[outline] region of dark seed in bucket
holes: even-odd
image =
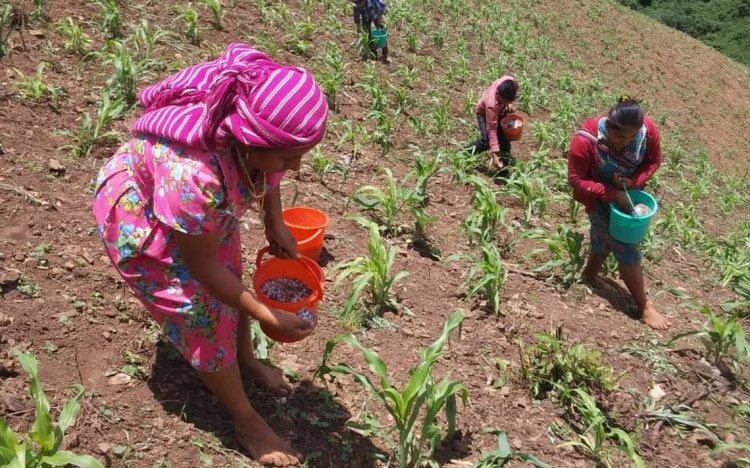
[[[265,282],[261,285],[261,292],[270,299],[279,302],[290,303],[302,301],[312,294],[312,290],[303,282],[294,278],[282,277],[269,280]]]

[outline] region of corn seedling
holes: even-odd
[[[120,12],[118,4],[118,0],[92,0],[92,3],[102,8],[101,27],[108,39],[114,39],[121,36],[121,27],[122,25]]]
[[[121,100],[129,106],[135,105],[137,98],[137,87],[139,80],[147,76],[150,68],[157,63],[152,59],[136,60],[131,56],[129,47],[124,42],[118,41],[110,41],[104,51],[95,54],[98,58],[102,60],[102,65],[112,67],[113,71],[112,75],[106,81],[107,90],[114,100]]]
[[[92,121],[90,114],[87,112],[82,115],[82,122],[79,130],[77,134],[69,130],[63,130],[56,133],[61,135],[73,139],[74,143],[59,147],[58,150],[67,151],[74,157],[88,156],[95,145],[102,142],[116,138],[120,135],[115,131],[110,130],[113,120],[122,115],[126,109],[125,103],[121,100],[110,100],[109,94],[103,94],[98,106],[96,122]]]
[[[711,452],[712,456],[721,454],[727,451],[734,451],[732,450],[742,451],[750,454],[750,444],[736,443],[719,443]],[[750,467],[750,456],[747,457],[739,458],[733,460],[728,466],[735,466],[739,468],[746,467]]]
[[[498,439],[498,448],[491,451],[482,451],[482,455],[479,461],[474,464],[472,468],[502,468],[512,461],[525,462],[537,468],[549,468],[551,467],[533,455],[516,450],[512,450],[509,443],[505,432],[497,429],[490,429],[488,430],[482,430],[481,433],[496,435]]]
[[[212,15],[212,24],[215,29],[219,30],[223,30],[223,23],[224,13],[223,8],[219,0],[200,0],[200,3],[204,5],[208,9]]]
[[[554,269],[559,270],[558,276],[560,284],[564,287],[570,287],[580,281],[580,273],[584,266],[587,256],[587,250],[583,245],[584,235],[563,224],[558,226],[556,233],[548,236],[544,234],[535,234],[528,237],[539,238],[547,245],[549,251],[554,258],[536,267],[534,271],[539,272]]]
[[[480,155],[474,153],[473,151],[463,149],[450,152],[447,155],[447,159],[451,167],[452,173],[452,181],[457,184],[462,185],[473,180],[472,177],[476,171],[480,164]]]
[[[437,49],[442,49],[445,44],[447,33],[447,29],[444,25],[434,31],[432,36],[433,42]]]
[[[4,419],[0,417],[0,465],[7,467],[65,467],[71,465],[84,468],[103,468],[104,465],[89,455],[77,455],[72,452],[60,449],[66,431],[74,422],[80,408],[80,401],[84,395],[84,387],[78,384],[70,386],[77,393],[65,403],[56,423],[52,420],[50,403],[43,390],[38,375],[38,361],[30,354],[16,351],[15,355],[30,378],[30,394],[35,410],[35,419],[31,432],[21,442],[18,435],[8,425]]]
[[[34,7],[29,14],[29,18],[36,20],[40,20],[44,19],[45,15],[44,14],[45,0],[33,0]]]
[[[459,310],[450,316],[437,340],[428,347],[419,351],[420,363],[408,373],[409,379],[401,389],[394,387],[388,374],[387,365],[376,352],[361,345],[352,334],[341,335],[327,342],[322,363],[318,371],[319,375],[333,374],[350,375],[361,385],[370,391],[371,395],[384,407],[393,420],[393,426],[388,430],[382,430],[377,422],[371,419],[367,433],[376,432],[386,437],[385,441],[393,448],[399,468],[426,466],[436,467],[440,466],[432,457],[441,440],[441,429],[436,422],[437,416],[444,411],[447,423],[446,438],[450,439],[454,435],[456,422],[457,396],[466,404],[468,393],[464,385],[447,377],[438,383],[433,380],[432,370],[451,334],[462,325],[463,316]],[[341,342],[361,353],[370,371],[378,378],[374,382],[369,375],[355,371],[348,363],[328,364],[333,350]],[[393,440],[386,434],[396,432],[397,439]]]
[[[563,339],[562,328],[558,328],[555,334],[541,333],[536,335],[536,343],[526,348],[522,348],[521,359],[521,371],[523,379],[535,399],[545,398],[549,392],[558,388],[584,388],[590,391],[611,391],[616,387],[617,379],[614,378],[612,369],[601,363],[601,352],[594,350],[590,350],[580,344],[570,345]],[[564,404],[568,403],[564,398],[560,398]]]
[[[398,183],[394,179],[391,170],[385,167],[386,181],[385,191],[371,185],[360,187],[352,196],[352,200],[360,206],[362,210],[370,214],[378,224],[381,230],[388,235],[397,235],[400,229],[399,219],[406,213],[421,209],[423,201],[414,188],[407,188],[408,177]]]
[[[406,34],[407,44],[407,50],[412,53],[415,53],[417,49],[417,40],[416,35],[412,30],[408,30]]]
[[[699,338],[706,348],[708,357],[716,365],[723,363],[728,357],[731,361],[737,374],[741,375],[742,371],[750,362],[750,346],[747,342],[739,314],[732,314],[725,318],[713,313],[710,308],[704,306],[701,312],[708,317],[703,326],[702,330],[679,334],[670,339],[669,345],[682,338],[692,336]]]
[[[344,70],[345,66],[341,52],[336,43],[327,42],[323,61],[327,68],[325,72],[321,73],[319,78],[319,82],[327,98],[328,103],[331,108],[335,110],[336,96],[342,84]]]
[[[469,245],[476,243],[482,244],[495,242],[497,228],[502,225],[505,225],[505,220],[507,209],[501,206],[497,200],[497,193],[490,188],[484,180],[478,177],[472,177],[471,179],[474,186],[474,193],[471,200],[472,211],[469,212],[465,221],[462,226],[466,232]]]
[[[17,22],[18,23],[14,8],[10,3],[0,5],[0,58],[4,57],[9,52],[8,41],[11,32],[18,28]]]
[[[581,422],[577,439],[563,443],[561,447],[568,446],[576,448],[596,462],[597,466],[609,468],[614,466],[611,453],[612,448],[622,451],[630,458],[636,468],[645,468],[645,464],[635,449],[635,444],[630,435],[622,429],[608,427],[607,419],[592,396],[582,389],[574,387],[571,392],[572,409],[579,415]]]
[[[655,373],[660,374],[673,374],[679,372],[677,366],[665,355],[669,347],[658,342],[658,340],[652,340],[647,347],[636,344],[626,345],[621,351],[628,354],[641,358],[650,364]]]
[[[428,134],[428,129],[424,121],[417,116],[413,115],[409,117],[409,121],[414,128],[415,132],[418,136],[424,136]]]
[[[315,31],[314,25],[308,16],[304,21],[296,22],[292,20],[289,24],[291,31],[285,38],[289,52],[306,57],[311,55],[313,47],[312,39],[313,39]]]
[[[410,89],[413,88],[415,81],[417,77],[417,70],[413,67],[409,67],[405,65],[399,65],[397,69],[396,74],[402,79],[403,85]]]
[[[446,100],[445,101],[441,101],[436,105],[432,114],[430,118],[434,121],[435,125],[435,132],[438,136],[449,129],[450,113],[450,101]]]
[[[86,48],[90,46],[92,41],[88,35],[82,31],[79,24],[72,17],[66,17],[65,19],[57,23],[55,27],[65,38],[64,47],[66,51],[79,55],[84,55],[86,52]]]
[[[199,15],[195,9],[188,5],[184,6],[180,5],[176,5],[172,7],[172,11],[175,16],[176,21],[181,21],[183,24],[183,34],[191,43],[195,45],[199,43],[199,25],[198,21]]]
[[[430,158],[426,158],[417,147],[414,147],[415,153],[414,165],[412,171],[417,179],[414,191],[415,196],[421,200],[423,205],[426,204],[429,198],[427,191],[427,186],[430,179],[441,170],[440,165],[443,158],[443,153],[439,152],[434,156]]]
[[[409,276],[409,271],[401,271],[394,274],[393,269],[397,251],[396,247],[389,247],[381,234],[377,225],[358,216],[355,220],[369,231],[368,252],[367,257],[358,257],[337,267],[340,272],[336,281],[337,285],[348,278],[352,278],[352,289],[348,298],[342,309],[341,317],[350,324],[358,327],[372,317],[381,315],[384,311],[397,309],[397,304],[393,292],[394,286],[403,279]],[[364,292],[370,297],[366,305],[361,297]]]
[[[504,191],[519,200],[524,210],[524,224],[529,225],[534,214],[542,214],[546,210],[547,202],[549,196],[546,181],[540,176],[529,174],[520,162],[517,168],[508,179]]]
[[[151,58],[152,53],[155,46],[158,42],[166,38],[169,34],[164,30],[158,27],[153,28],[147,20],[143,19],[133,30],[132,40],[138,62],[152,63]]]
[[[20,70],[14,69],[18,77],[18,81],[15,83],[20,93],[24,98],[36,101],[42,101],[51,100],[51,105],[56,109],[59,105],[59,101],[65,92],[61,87],[54,85],[48,85],[44,80],[44,76],[45,62],[40,62],[37,66],[36,74],[32,76],[23,74]]]
[[[478,295],[487,302],[487,307],[497,315],[501,314],[500,304],[504,287],[508,279],[508,271],[498,250],[494,245],[488,244],[484,244],[480,246],[481,254],[481,259],[470,270],[466,280],[461,287],[468,288],[465,298],[470,299]]]
[[[709,434],[714,434],[714,431],[706,424],[693,418],[691,407],[685,405],[663,406],[657,408],[654,401],[648,398],[647,407],[645,413],[645,419],[653,423],[661,421],[662,423],[682,431],[702,430]]]
[[[318,147],[315,147],[311,152],[309,160],[309,165],[318,176],[321,183],[326,174],[333,173],[342,173],[343,171],[336,163],[322,153]]]

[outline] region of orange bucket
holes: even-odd
[[[521,138],[525,123],[525,119],[522,115],[513,113],[508,115],[501,119],[500,125],[504,134],[509,141],[515,141]],[[518,124],[513,124],[518,121]]]
[[[258,251],[256,259],[256,270],[253,280],[254,289],[259,301],[271,309],[276,309],[296,314],[304,309],[309,309],[314,317],[318,316],[317,305],[323,298],[323,290],[325,282],[325,277],[322,268],[313,260],[304,256],[298,259],[284,259],[273,257],[263,261],[263,256],[269,251],[267,246]],[[262,285],[267,281],[279,278],[293,278],[302,282],[313,291],[307,298],[296,302],[278,302],[265,295],[262,291]],[[294,339],[265,329],[261,323],[261,327],[266,335],[277,342],[288,343],[295,341]]]
[[[285,224],[297,241],[297,247],[300,254],[310,258],[317,262],[319,262],[323,246],[326,226],[329,224],[329,219],[326,214],[318,210],[307,207],[292,207],[282,210],[282,216]]]

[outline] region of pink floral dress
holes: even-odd
[[[116,269],[163,329],[171,341],[195,369],[202,371],[219,371],[235,362],[238,324],[238,311],[220,302],[196,280],[192,278],[182,260],[173,235],[174,231],[194,235],[220,230],[222,234],[218,251],[219,261],[238,277],[242,277],[239,219],[253,202],[250,188],[236,159],[227,152],[218,153],[183,147],[163,139],[151,136],[138,136],[125,143],[100,171],[96,183],[93,208],[100,236]],[[275,187],[283,177],[283,171],[267,175],[267,189]]]

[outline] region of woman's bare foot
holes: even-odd
[[[281,369],[270,367],[264,364],[253,357],[241,357],[240,362],[249,374],[253,383],[276,395],[285,396],[291,392],[292,388],[286,380]]]
[[[669,328],[671,324],[664,316],[657,312],[653,306],[652,302],[649,299],[642,311],[641,320],[652,328],[658,330],[665,330]]]
[[[245,450],[256,460],[264,465],[279,466],[297,466],[301,457],[292,447],[290,443],[277,435],[257,413],[253,417],[247,418],[239,423],[235,423],[235,437]]]

